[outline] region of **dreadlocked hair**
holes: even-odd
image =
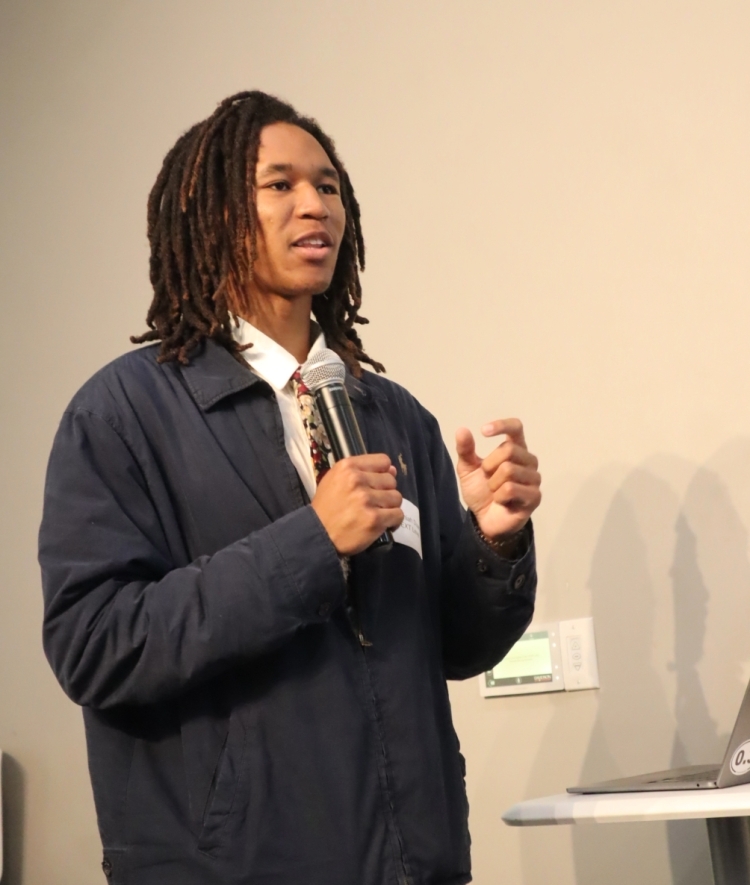
[[[356,377],[361,377],[363,362],[380,372],[385,368],[366,354],[354,325],[369,322],[358,314],[363,296],[358,272],[365,269],[365,249],[360,220],[360,210],[348,175],[332,142],[313,118],[301,116],[289,105],[261,91],[245,91],[224,99],[210,117],[185,132],[167,155],[148,199],[148,238],[150,246],[150,279],[155,293],[146,318],[149,331],[130,339],[132,343],[161,341],[158,362],[176,361],[186,366],[193,351],[207,338],[215,341],[241,360],[241,348],[232,335],[233,292],[246,291],[257,255],[256,238],[258,223],[254,197],[254,182],[261,132],[266,125],[284,122],[303,128],[320,143],[340,177],[341,197],[346,215],[346,227],[329,289],[313,297],[312,310],[330,348],[337,353]]]

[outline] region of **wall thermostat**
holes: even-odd
[[[479,677],[481,694],[485,697],[595,688],[599,688],[599,680],[592,617],[572,620],[532,624],[499,664]]]

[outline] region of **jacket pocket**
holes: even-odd
[[[246,758],[246,729],[237,715],[233,715],[230,720],[227,736],[220,754],[207,799],[197,848],[204,853],[211,854],[217,850],[225,840],[225,828],[235,806],[235,802],[245,780]]]

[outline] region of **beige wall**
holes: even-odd
[[[365,343],[440,419],[447,441],[456,425],[518,413],[543,464],[545,499],[537,520],[541,619],[594,615],[599,645],[602,691],[482,701],[474,681],[452,687],[456,721],[468,758],[476,882],[540,884],[710,883],[706,839],[700,823],[652,824],[509,830],[500,823],[500,812],[519,799],[555,792],[579,780],[719,758],[750,670],[750,411],[748,407],[750,308],[750,5],[744,0],[496,0],[368,2],[281,0],[120,0],[5,0],[0,6],[1,441],[0,746],[13,757],[6,766],[7,882],[16,885],[88,885],[102,881],[79,713],[54,683],[39,646],[40,594],[35,552],[45,460],[60,413],[73,392],[96,368],[128,347],[127,334],[140,331],[148,299],[144,204],[163,155],[179,133],[232,91],[259,86],[289,99],[333,132],[358,188],[368,246]]]

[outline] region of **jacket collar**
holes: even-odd
[[[202,411],[207,411],[229,396],[250,388],[259,383],[267,389],[267,384],[246,365],[240,362],[225,348],[211,340],[205,340],[191,355],[189,365],[178,367],[194,399]],[[363,380],[358,380],[347,371],[345,386],[351,399],[362,404],[369,403],[372,398],[385,399],[385,394]]]

